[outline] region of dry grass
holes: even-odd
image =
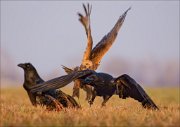
[[[118,95],[111,98],[106,107],[102,108],[100,106],[102,99],[98,97],[95,101],[94,105],[90,108],[84,100],[84,93],[81,97],[80,101],[83,108],[78,110],[72,109],[68,109],[65,111],[58,112],[54,111],[48,111],[43,107],[35,107],[31,106],[25,91],[21,88],[2,88],[1,91],[1,119],[0,126],[69,126],[91,126],[89,127],[96,126],[124,126],[122,127],[131,126],[157,126],[169,126],[176,127],[180,126],[180,116],[179,93],[179,88],[161,88],[145,89],[148,93],[157,104],[160,108],[160,111],[155,111],[143,109],[140,104],[132,99],[123,100],[118,98]],[[62,89],[67,93],[71,94],[71,90],[68,88]]]

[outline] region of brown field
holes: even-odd
[[[126,127],[152,126],[159,127],[164,126],[168,126],[176,127],[180,126],[180,114],[179,88],[150,88],[146,90],[159,107],[161,111],[155,111],[143,109],[140,104],[132,99],[128,99],[124,100],[118,98],[118,95],[111,98],[106,107],[101,108],[100,103],[101,105],[102,99],[99,97],[97,97],[92,108],[84,100],[85,97],[84,92],[81,92],[81,96],[80,101],[82,108],[78,110],[72,109],[67,109],[64,111],[59,112],[53,111],[47,111],[45,107],[33,107],[30,102],[26,93],[22,88],[1,88],[1,120],[0,125],[1,127],[8,126],[14,127],[15,126],[69,126],[90,126],[88,127],[97,126],[119,126]],[[71,89],[67,87],[62,90],[67,93],[71,94]]]

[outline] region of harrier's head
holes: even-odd
[[[80,67],[82,69],[80,70],[93,69],[93,65],[92,61],[88,60],[85,61],[84,60]]]

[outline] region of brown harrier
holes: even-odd
[[[92,8],[88,3],[86,7],[83,3],[84,12],[85,10],[85,15],[83,15],[80,13],[78,13],[79,17],[79,20],[82,24],[84,26],[87,37],[87,46],[83,56],[83,58],[80,66],[73,69],[71,69],[67,67],[63,66],[63,68],[66,72],[67,73],[71,73],[72,71],[73,70],[82,70],[89,69],[96,70],[100,64],[100,62],[103,57],[108,51],[114,42],[121,27],[125,19],[127,13],[130,9],[130,8],[128,9],[121,15],[116,23],[109,33],[103,37],[97,45],[93,48],[93,41],[91,33],[90,18],[90,16]],[[75,96],[79,98],[79,88],[83,88],[87,93],[87,95],[86,99],[89,100],[92,94],[92,86],[88,85],[83,85],[82,87],[80,80],[79,81],[78,79],[74,81],[73,94],[72,96],[75,97]]]

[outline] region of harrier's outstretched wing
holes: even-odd
[[[136,82],[136,81],[129,76],[125,74],[126,75],[119,76],[121,77],[116,78],[114,82],[117,84],[118,89],[119,97],[125,99],[126,97],[130,97],[135,99],[136,100],[137,100],[142,103],[143,107],[146,108],[157,109],[158,111],[158,108],[154,102],[152,100],[147,94],[141,86],[137,83]]]
[[[93,73],[93,71],[91,70],[85,70],[83,71],[77,71],[70,74],[66,75],[56,78],[50,80],[40,84],[40,85],[33,86],[29,88],[31,93],[41,92],[45,92],[52,89],[56,89],[61,88],[67,85],[74,80],[79,79],[77,78],[81,78],[85,76]]]
[[[87,37],[87,46],[85,52],[84,51],[83,61],[88,60],[89,60],[92,48],[93,42],[91,34],[90,19],[90,17],[92,6],[91,7],[88,3],[87,6],[87,8],[83,3],[83,7],[85,12],[85,16],[84,16],[80,13],[78,13],[79,17],[79,21],[81,22],[85,29]]]
[[[106,35],[102,38],[102,39],[93,49],[91,53],[90,59],[93,63],[93,65],[94,65],[96,69],[94,70],[96,70],[102,58],[105,54],[110,48],[115,40],[119,30],[121,27],[125,19],[127,13],[130,9],[130,8],[124,12],[119,18],[112,30]]]

